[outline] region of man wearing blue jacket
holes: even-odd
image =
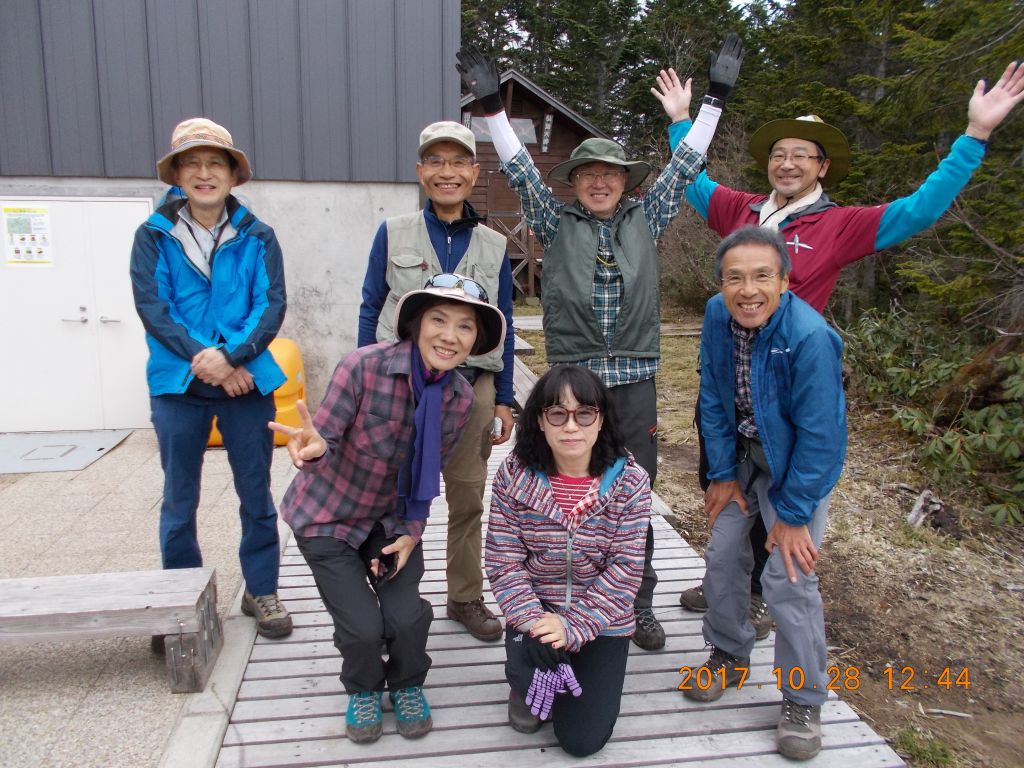
[[[824,310],[843,267],[878,251],[896,246],[938,222],[983,161],[990,135],[1024,98],[1024,65],[1012,61],[991,89],[979,80],[969,101],[965,133],[955,140],[948,155],[912,194],[876,206],[839,206],[823,190],[838,185],[850,168],[850,148],[843,132],[814,115],[770,121],[753,132],[748,150],[766,172],[770,189],[767,194],[736,190],[712,180],[705,170],[684,191],[687,201],[715,232],[724,237],[743,225],[753,224],[780,231],[793,261],[789,289],[820,312]],[[669,129],[670,146],[675,147],[689,132],[689,93],[672,73],[672,78],[659,78],[653,92],[673,121]],[[679,603],[688,610],[705,611],[708,604],[700,586],[682,592]],[[754,568],[752,615],[758,603],[759,584],[757,579],[763,556]],[[765,532],[754,526],[755,553],[762,549]]]
[[[279,547],[277,515],[269,488],[273,438],[266,425],[275,415],[273,393],[287,378],[267,349],[281,326],[287,304],[281,250],[273,230],[261,222],[231,194],[232,188],[252,178],[249,162],[225,128],[203,117],[182,121],[173,131],[171,149],[157,164],[159,178],[182,192],[164,203],[136,232],[130,269],[136,308],[145,328],[150,354],[147,367],[152,419],[159,443],[164,482],[159,531],[163,568],[170,569],[202,566],[196,523],[202,464],[214,416],[223,437],[239,498],[242,534],[239,557],[246,586],[242,611],[256,618],[259,635],[282,638],[292,632],[292,619],[278,599]],[[154,638],[154,649],[163,648],[159,638]]]
[[[815,568],[825,527],[830,495],[844,463],[847,435],[841,364],[842,342],[816,310],[789,291],[790,258],[784,240],[776,230],[747,225],[725,238],[717,250],[715,270],[722,291],[707,303],[701,342],[700,414],[709,465],[705,505],[711,531],[703,586],[709,602],[702,630],[712,652],[683,695],[701,703],[719,699],[727,686],[743,686],[756,633],[748,618],[753,553],[748,535],[758,517],[764,522],[770,554],[761,577],[764,597],[777,625],[775,660],[784,701],[775,739],[780,753],[792,759],[810,759],[821,747],[820,709],[827,697],[826,651],[823,608]]]
[[[477,640],[494,641],[502,636],[502,625],[484,603],[481,560],[483,497],[491,448],[510,439],[513,422],[514,335],[512,331],[513,280],[504,236],[487,227],[468,201],[480,171],[473,132],[458,122],[440,120],[425,127],[419,137],[417,175],[428,200],[423,210],[390,218],[381,224],[372,244],[362,291],[357,345],[396,341],[393,319],[398,301],[406,291],[422,289],[427,281],[442,273],[457,273],[473,279],[487,294],[479,297],[501,310],[509,330],[502,348],[482,356],[472,356],[456,370],[473,385],[476,402],[464,435],[444,469],[445,492],[449,510],[447,545],[447,618],[460,622]],[[501,423],[500,433],[491,433],[496,419]]]

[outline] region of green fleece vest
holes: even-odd
[[[568,362],[607,357],[656,358],[660,356],[660,331],[659,262],[656,245],[639,201],[625,201],[612,223],[612,252],[622,274],[624,290],[616,321],[613,338],[606,344],[593,308],[592,291],[598,251],[598,224],[575,202],[563,209],[555,240],[545,252],[542,283],[546,353],[549,363]]]
[[[399,300],[407,291],[422,289],[429,278],[444,271],[431,244],[424,219],[423,211],[412,213],[387,219],[388,255],[386,278],[390,291],[379,317],[376,334],[378,342],[392,341],[396,339],[394,326],[395,312]],[[473,229],[467,251],[454,271],[477,282],[485,289],[492,305],[497,305],[500,272],[506,250],[506,238],[485,226],[477,225]],[[503,371],[503,346],[487,355],[467,357],[466,365],[496,372]]]

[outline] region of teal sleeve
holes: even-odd
[[[954,143],[949,154],[912,194],[898,199],[887,206],[881,218],[876,236],[876,250],[891,247],[934,225],[966,185],[983,159],[986,146],[984,142],[962,134]]]
[[[686,186],[684,193],[687,201],[702,218],[707,222],[711,197],[717,184],[708,177],[706,170],[702,170],[691,184]],[[669,127],[669,137],[670,147],[673,151],[684,138],[692,125],[691,120],[683,120],[672,123]]]

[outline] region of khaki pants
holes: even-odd
[[[448,463],[442,471],[448,508],[447,569],[448,598],[460,602],[468,602],[481,597],[483,592],[483,575],[481,563],[483,497],[487,473],[487,464],[492,448],[491,432],[494,418],[495,396],[494,373],[484,372],[478,375],[474,383],[475,404],[464,433]]]

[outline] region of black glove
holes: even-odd
[[[742,39],[735,33],[729,33],[717,55],[712,53],[710,58],[709,71],[709,85],[706,98],[710,97],[722,103],[729,97],[737,80],[744,53]],[[714,106],[723,106],[719,103]]]
[[[481,102],[486,114],[495,114],[503,110],[503,106],[499,95],[500,79],[495,61],[485,55],[474,45],[468,45],[455,54],[458,61],[456,68],[460,74],[466,86],[475,99]]]
[[[528,633],[522,633],[522,639],[523,645],[531,662],[535,668],[545,671],[555,671],[561,659],[561,653],[550,644],[542,642]]]

